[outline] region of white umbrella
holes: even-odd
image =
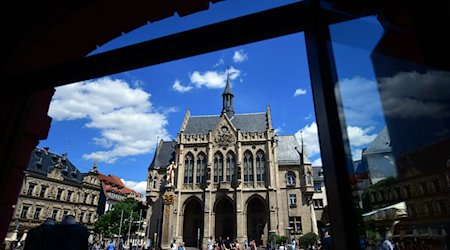
[[[20,240],[20,242],[24,242],[26,239],[28,230],[25,230]]]
[[[15,232],[10,236],[9,241],[13,242],[11,241],[17,241],[17,237],[18,231],[17,229],[13,231]]]

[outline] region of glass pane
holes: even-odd
[[[361,244],[366,247],[379,247],[385,244],[390,244],[408,249],[446,249],[446,238],[450,216],[448,212],[450,175],[450,121],[449,117],[450,103],[450,72],[417,63],[411,60],[420,56],[418,50],[410,50],[410,43],[403,38],[412,34],[396,25],[396,31],[391,30],[385,31],[375,17],[368,17],[330,26],[331,35],[338,76],[337,90],[341,96],[343,105],[342,114],[346,124],[348,138],[352,153],[354,172],[351,177],[354,201],[360,214],[360,227]]]
[[[186,16],[180,17],[176,14],[173,16],[157,21],[153,23],[149,23],[141,27],[119,37],[99,47],[90,54],[95,54],[142,42],[152,39],[158,38],[188,30],[231,19],[255,13],[266,10],[301,1],[299,0],[280,0],[276,1],[266,0],[247,0],[245,1],[223,1],[215,3],[211,3],[208,10],[204,11],[200,11]]]

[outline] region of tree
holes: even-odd
[[[309,249],[316,244],[318,239],[319,239],[319,236],[313,232],[310,232],[303,235],[299,238],[299,246],[305,249]]]
[[[147,207],[140,202],[132,198],[128,198],[116,204],[113,209],[98,218],[94,225],[94,231],[101,234],[106,237],[111,237],[115,235],[119,235],[120,222],[121,218],[122,210],[123,214],[122,226],[120,234],[123,236],[128,234],[128,230],[130,221],[130,213],[132,218],[131,222],[131,226],[130,235],[134,234],[138,229],[139,225],[139,214],[141,210],[144,218],[145,216]]]

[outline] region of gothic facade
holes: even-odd
[[[236,239],[240,242],[255,239],[258,245],[264,246],[268,243],[269,235],[298,235],[317,230],[312,197],[314,190],[313,171],[304,146],[299,144],[294,135],[279,136],[275,134],[272,124],[270,106],[263,113],[234,114],[233,96],[228,80],[223,96],[223,108],[220,115],[212,116],[191,116],[189,109],[186,113],[176,140],[160,142],[148,172],[147,200],[149,205],[147,219],[150,226],[148,234],[153,243],[164,246],[164,239],[161,245],[161,235],[168,234],[169,241],[185,242],[186,246],[200,247],[205,249],[209,236]],[[166,168],[172,162],[176,162],[175,179],[173,185],[174,201],[169,203],[162,198],[168,184],[166,178]],[[165,206],[173,206],[169,211]]]

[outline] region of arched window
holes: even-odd
[[[223,181],[223,158],[221,154],[219,153],[217,153],[214,157],[214,182],[219,182]]]
[[[157,180],[158,182],[157,176],[154,176],[153,181],[152,188],[155,189],[157,188]]]
[[[234,178],[235,172],[235,161],[234,156],[232,152],[231,152],[227,154],[226,159],[226,181],[230,181]]]
[[[288,171],[287,174],[286,178],[286,182],[287,186],[295,186],[296,184],[296,176],[294,172],[292,171]]]
[[[246,151],[244,154],[244,181],[247,182],[252,182],[253,180],[253,157],[250,151]]]
[[[185,164],[184,179],[184,183],[193,183],[193,174],[194,160],[192,154],[188,153],[185,157]]]
[[[256,155],[256,167],[257,181],[261,181],[265,182],[266,180],[266,166],[265,161],[264,152],[260,151],[258,151]]]
[[[202,153],[200,153],[197,158],[197,164],[196,179],[196,183],[202,183],[206,182],[205,174],[206,172],[206,158],[204,154]]]

